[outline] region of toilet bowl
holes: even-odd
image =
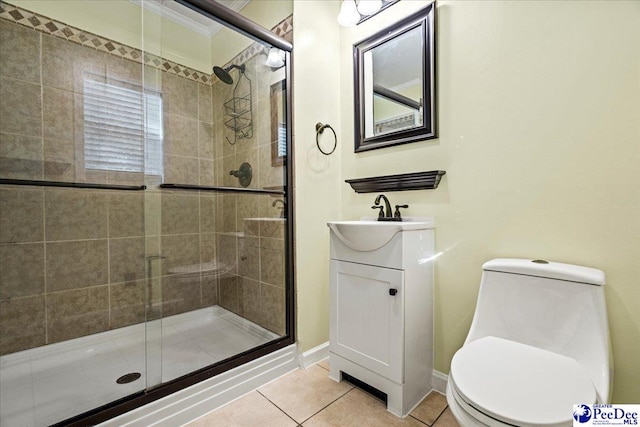
[[[541,426],[556,427],[573,425],[573,404],[608,403],[610,398],[612,369],[609,335],[603,287],[605,281],[604,272],[591,268],[536,260],[510,259],[494,259],[484,264],[482,280],[475,313],[469,333],[462,348],[457,351],[452,360],[447,387],[447,400],[453,414],[461,426]]]

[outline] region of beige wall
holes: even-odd
[[[339,57],[339,35],[335,18],[339,10],[338,2],[318,1],[294,1],[294,125],[296,226],[296,269],[297,339],[303,352],[328,340],[328,274],[329,262],[327,221],[334,220],[341,216],[341,196],[340,191],[341,159],[338,150],[332,156],[324,156],[317,150],[315,136],[315,123],[320,122],[329,124],[341,135],[339,93],[340,80]],[[322,143],[331,146],[332,140],[323,137]],[[337,143],[350,145],[350,141],[343,138]],[[330,136],[328,130],[323,136]]]
[[[297,27],[295,56],[296,114],[296,158],[298,209],[298,329],[303,351],[325,341],[328,333],[326,294],[328,284],[326,219],[353,219],[370,214],[374,194],[356,195],[343,179],[438,169],[448,171],[438,190],[389,193],[392,203],[409,203],[408,215],[431,215],[436,218],[438,259],[436,273],[435,369],[447,373],[452,355],[462,344],[473,316],[483,262],[494,257],[532,257],[591,266],[604,270],[607,276],[606,293],[615,364],[614,402],[640,402],[640,368],[636,361],[640,347],[640,285],[640,192],[637,185],[640,180],[640,2],[439,1],[438,6],[438,85],[439,139],[357,154],[353,153],[352,72],[352,44],[424,6],[426,1],[402,1],[356,28],[339,28],[335,22],[335,6],[299,1],[294,3],[294,17]],[[333,125],[336,99],[340,99],[339,152],[327,159],[321,168],[311,168],[308,161],[319,157],[314,149],[312,122],[325,119]],[[340,35],[340,84],[336,85],[335,56],[309,64],[300,64],[318,58],[311,53],[334,46],[337,31]],[[340,202],[340,213],[330,209]]]

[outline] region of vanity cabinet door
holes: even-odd
[[[404,271],[334,260],[331,260],[330,351],[398,383],[403,383],[404,315]]]

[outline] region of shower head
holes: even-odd
[[[223,82],[227,84],[233,84],[233,79],[229,73],[230,69],[236,68],[240,70],[240,73],[244,73],[245,69],[245,65],[243,64],[239,66],[234,64],[224,68],[218,66],[214,66],[213,69],[214,74]]]

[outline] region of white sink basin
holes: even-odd
[[[423,219],[419,220],[412,220],[400,222],[391,222],[370,220],[350,221],[336,221],[328,222],[327,224],[341,242],[350,248],[354,250],[366,252],[375,250],[380,248],[389,242],[398,232],[412,230],[430,229],[434,227],[434,223],[432,219]]]

